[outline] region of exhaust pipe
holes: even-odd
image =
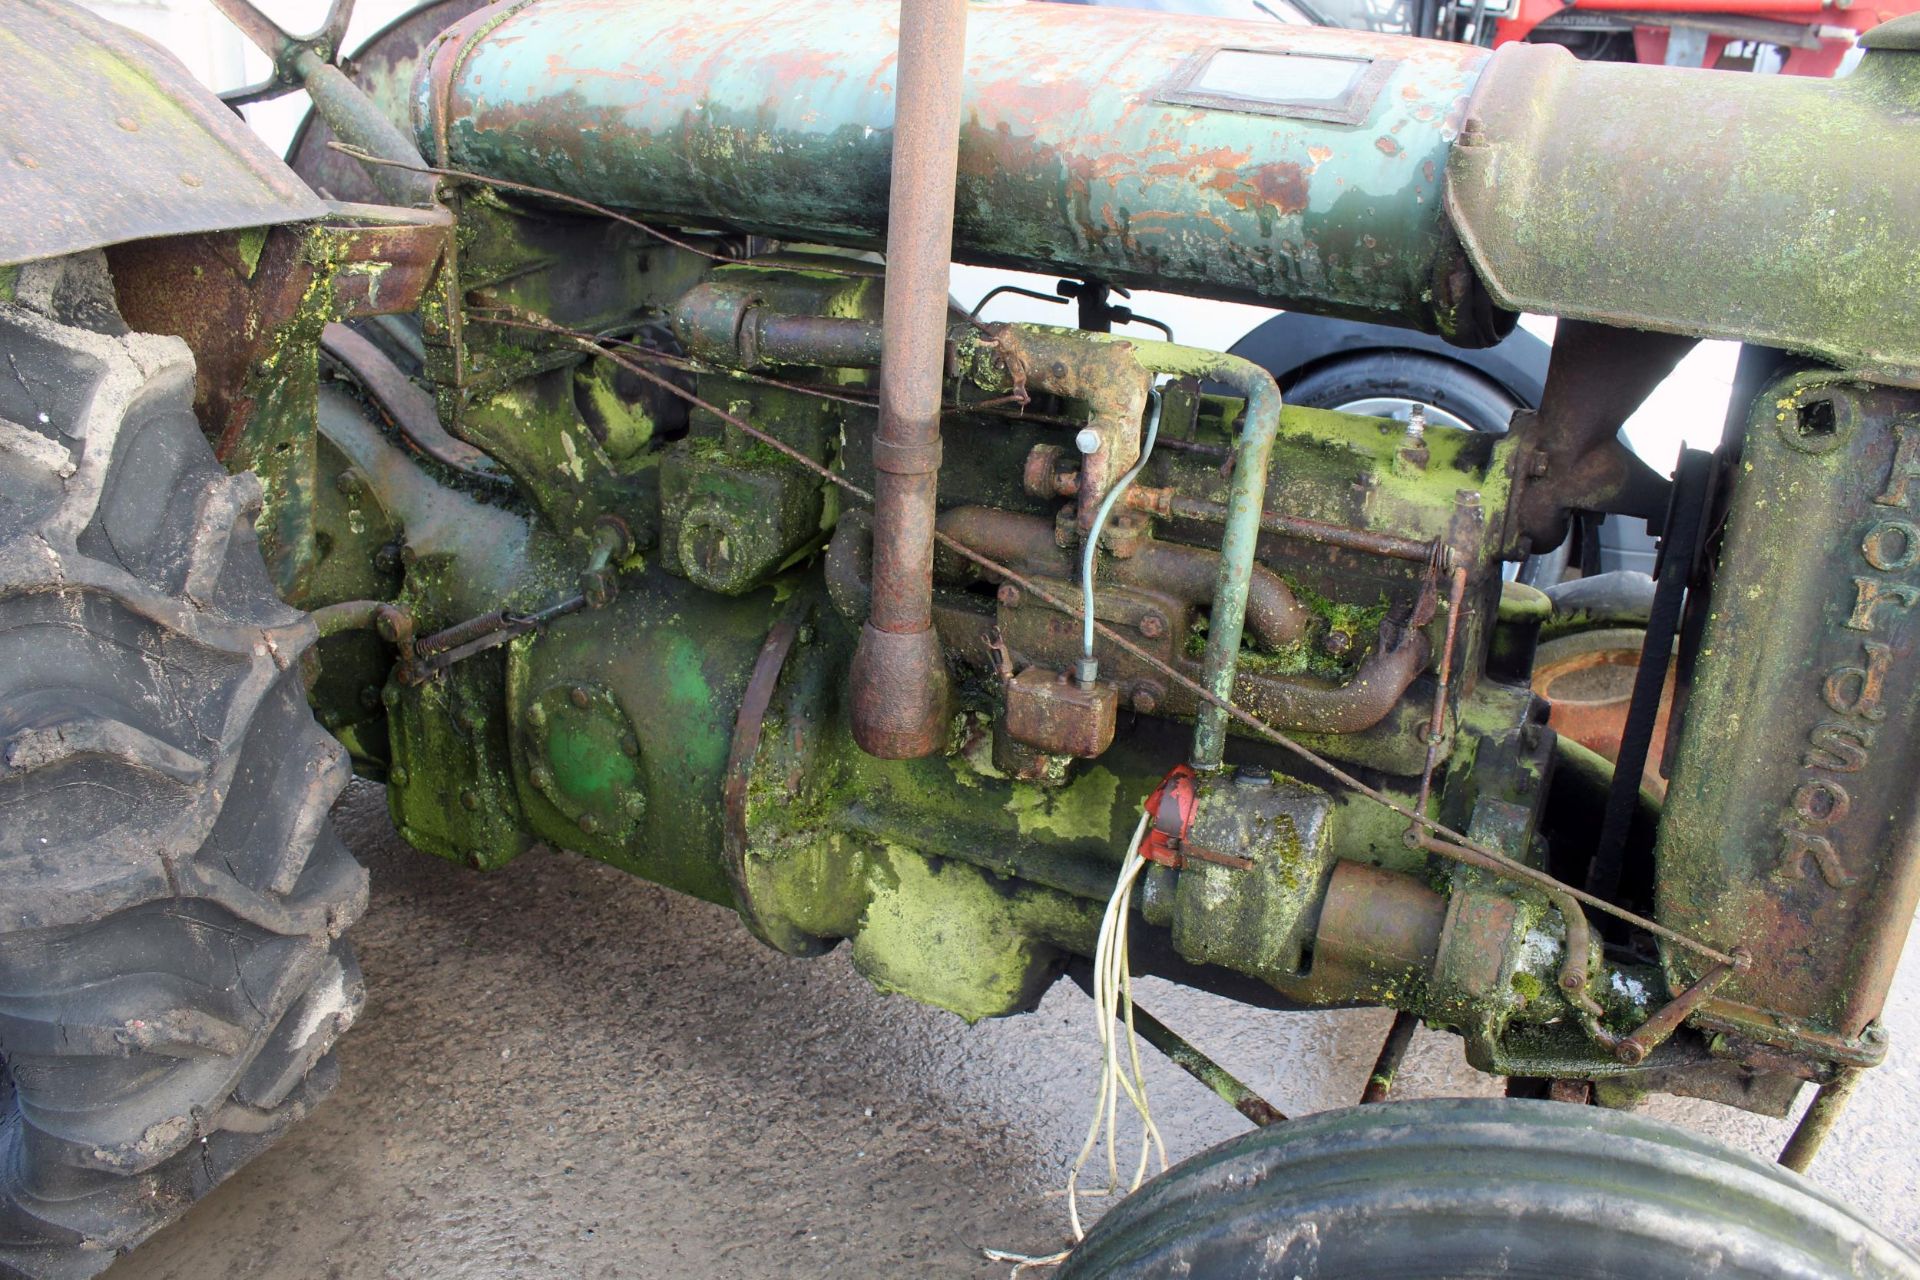
[[[863,750],[879,758],[902,759],[933,755],[945,741],[952,683],[932,620],[933,554],[951,256],[963,81],[967,0],[902,0],[886,255],[879,423],[873,445],[875,473],[872,602],[852,663],[852,736]]]

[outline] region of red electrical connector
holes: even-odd
[[[1175,869],[1181,868],[1189,858],[1244,870],[1253,866],[1250,859],[1211,851],[1191,844],[1188,838],[1197,810],[1197,773],[1185,763],[1171,769],[1144,804],[1149,818],[1149,827],[1138,851],[1146,860]]]

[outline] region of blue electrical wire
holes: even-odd
[[[1100,504],[1084,543],[1081,564],[1083,607],[1083,684],[1097,676],[1097,665],[1093,665],[1095,628],[1094,605],[1095,596],[1094,567],[1100,535],[1111,510],[1147,465],[1156,441],[1161,419],[1162,399],[1160,389],[1154,388],[1149,390],[1149,409],[1142,450],[1138,461],[1111,489]]]

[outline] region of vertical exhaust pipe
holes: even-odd
[[[937,479],[941,456],[940,423],[963,76],[967,0],[902,0],[887,239],[879,423],[874,442],[875,488],[871,609],[852,662],[852,734],[862,750],[884,759],[918,758],[935,753],[945,741],[952,683],[932,620],[932,581]]]

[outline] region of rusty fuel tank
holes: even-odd
[[[1442,333],[1467,346],[1496,341],[1512,323],[1487,301],[1448,224],[1441,197],[1448,152],[1487,54],[1482,49],[1267,23],[1001,0],[970,6],[954,247],[956,260],[1338,314]],[[553,188],[679,224],[864,248],[881,247],[887,212],[899,7],[888,0],[847,0],[826,8],[780,0],[541,0],[478,12],[437,41],[415,87],[422,150],[452,167]]]

